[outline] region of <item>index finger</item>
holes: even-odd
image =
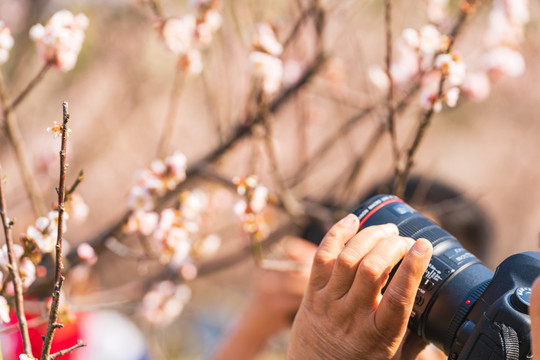
[[[391,338],[404,334],[406,330],[408,322],[413,306],[415,297],[423,275],[430,261],[433,249],[431,243],[425,239],[418,239],[404,258],[402,262],[388,286],[375,313],[375,323],[378,330]]]

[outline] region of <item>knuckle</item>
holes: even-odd
[[[368,280],[372,281],[376,281],[380,279],[382,275],[386,273],[387,266],[379,260],[371,259],[364,259],[359,265],[358,272],[360,276],[364,277]]]
[[[388,303],[392,308],[396,308],[401,309],[407,307],[411,301],[411,300],[407,294],[403,289],[397,288],[389,287],[386,291],[383,296],[387,299]]]
[[[322,248],[316,252],[313,261],[314,266],[324,266],[328,264],[333,262],[335,259],[331,252],[328,251]]]
[[[348,268],[352,268],[356,266],[360,260],[361,258],[359,253],[355,250],[351,248],[345,248],[339,255],[337,259],[337,261],[338,265],[344,267]]]

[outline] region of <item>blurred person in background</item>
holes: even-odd
[[[300,305],[309,280],[309,270],[316,248],[313,243],[318,244],[327,231],[320,223],[314,222],[307,227],[302,235],[307,241],[297,238],[288,238],[285,242],[285,254],[288,259],[296,261],[303,266],[302,270],[284,271],[258,269],[257,283],[251,301],[234,328],[227,334],[214,358],[216,360],[246,360],[253,359],[263,350],[270,339],[280,332],[289,328]],[[464,247],[482,260],[486,260],[488,246],[490,238],[489,223],[485,214],[475,203],[463,196],[461,192],[442,182],[415,176],[408,180],[403,199],[425,215],[458,238]],[[420,360],[434,360],[447,358],[442,351],[432,345],[428,345],[415,359]],[[377,194],[391,192],[390,181],[385,181],[371,189],[362,199],[366,199]]]

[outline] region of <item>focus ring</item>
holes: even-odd
[[[485,291],[492,279],[490,279],[483,282],[470,293],[466,298],[467,302],[461,305],[452,320],[448,329],[447,334],[446,340],[444,346],[445,353],[448,354],[449,353],[457,332],[463,321],[475,303]]]

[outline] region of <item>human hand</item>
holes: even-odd
[[[257,277],[254,294],[247,311],[259,318],[260,325],[270,336],[291,326],[294,317],[299,307],[308,284],[311,266],[315,252],[317,248],[314,244],[297,237],[287,237],[282,240],[285,262],[278,260],[277,264],[295,264],[294,268],[265,268],[257,269]]]
[[[531,327],[532,343],[531,341],[532,352],[534,356],[539,356],[540,352],[540,278],[537,278],[532,287],[532,291],[530,301],[530,305],[529,312],[531,320]]]
[[[424,239],[414,240],[399,236],[397,227],[393,224],[369,227],[357,233],[359,222],[355,215],[350,214],[331,228],[323,240],[315,256],[308,288],[294,322],[287,356],[288,360],[305,359],[413,359],[426,344],[414,334],[407,332],[407,325],[419,283],[432,255],[432,244]],[[390,271],[403,258],[402,262],[382,296],[381,291],[387,281]]]

